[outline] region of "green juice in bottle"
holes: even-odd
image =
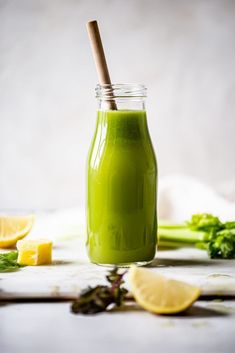
[[[133,264],[144,265],[152,261],[155,255],[157,240],[157,218],[156,207],[157,185],[157,164],[147,125],[146,112],[144,108],[145,86],[115,85],[98,86],[97,91],[100,105],[98,111],[96,129],[89,153],[87,167],[87,247],[89,258],[95,264],[127,266]],[[110,110],[106,108],[108,94],[111,88],[119,110]]]

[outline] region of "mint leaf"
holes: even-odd
[[[6,253],[1,253],[0,256],[0,272],[7,272],[14,271],[18,270],[21,266],[17,263],[18,253],[19,252],[13,251]]]

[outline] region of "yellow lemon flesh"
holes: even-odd
[[[34,217],[33,215],[30,215],[26,216],[0,216],[0,248],[7,248],[11,247],[16,244],[16,242],[20,239],[24,238],[30,231],[32,227],[34,221]]]
[[[18,258],[17,262],[21,265],[27,265],[34,266],[51,264],[52,262],[52,243],[50,240],[42,239],[23,239],[25,240],[20,240],[17,242]]]
[[[182,312],[192,305],[195,300],[200,296],[201,292],[199,288],[181,281],[170,279],[146,269],[134,267],[131,267],[129,271],[129,279],[131,290],[136,301],[140,306],[149,311],[158,314],[172,314]]]

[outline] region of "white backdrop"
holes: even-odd
[[[148,107],[149,128],[158,157],[160,177],[174,173],[181,173],[197,177],[220,190],[233,182],[235,170],[235,69],[235,1],[223,0],[154,0],[116,0],[0,0],[0,209],[42,209],[78,206],[84,202],[86,156],[95,126],[96,110],[94,91],[97,79],[85,28],[85,21],[98,18],[113,82],[131,82],[146,83],[149,92]]]

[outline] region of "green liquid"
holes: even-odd
[[[156,196],[157,169],[156,160],[148,131],[145,111],[128,111],[98,111],[96,131],[89,153],[87,171],[87,247],[90,260],[95,263],[102,264],[125,264],[150,262],[155,256],[157,237]]]

